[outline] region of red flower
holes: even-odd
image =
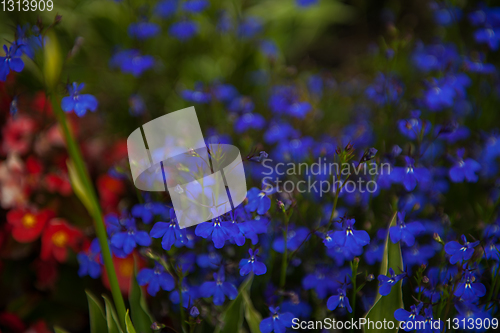
[[[105,213],[117,211],[117,206],[121,196],[125,190],[125,186],[122,181],[121,181],[106,174],[100,176],[97,180],[97,189],[99,193],[101,205]]]
[[[69,196],[72,192],[72,188],[67,176],[61,176],[57,174],[53,173],[51,173],[46,175],[44,180],[47,190],[52,193],[58,193],[64,196]]]
[[[122,293],[127,295],[129,292],[131,281],[134,271],[134,259],[135,251],[124,258],[120,258],[113,255],[113,264],[115,268],[119,286]],[[110,287],[108,276],[106,271],[104,269],[102,277],[103,284],[109,289]],[[145,261],[139,256],[137,256],[138,270],[145,266]]]
[[[21,155],[27,152],[29,148],[31,140],[31,137],[35,134],[36,122],[32,119],[26,116],[19,115],[15,118],[9,118],[6,124],[3,129],[3,142],[2,146],[4,154],[11,152],[15,152],[21,154]]]
[[[79,246],[82,240],[83,236],[81,231],[71,226],[62,219],[52,219],[44,231],[42,237],[42,245],[40,257],[44,260],[47,260],[53,257],[59,262],[63,262],[66,260],[68,247],[72,248],[74,251],[78,251]]]
[[[17,241],[23,243],[31,242],[38,238],[42,231],[47,221],[55,215],[51,210],[45,210],[38,212],[28,209],[15,209],[9,211],[7,214],[7,220],[12,226],[12,237]]]

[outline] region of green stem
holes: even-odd
[[[355,261],[358,259],[356,257],[351,264],[352,274],[352,283],[353,287],[352,298],[352,309],[351,318],[354,318],[355,314],[356,304],[356,299],[357,289],[356,282],[357,272],[359,261]],[[353,330],[355,329],[351,328],[351,332],[355,331]]]
[[[79,148],[71,132],[67,122],[65,114],[60,107],[59,99],[51,93],[50,98],[53,110],[57,118],[65,139],[70,158],[75,167],[77,174],[85,189],[90,201],[92,211],[90,213],[94,219],[94,223],[99,243],[102,250],[102,256],[109,281],[112,295],[121,324],[125,326],[125,316],[126,310],[124,300],[119,286],[117,277],[108,243],[108,239],[104,223],[100,206],[94,189],[88,174]]]
[[[284,243],[284,247],[282,263],[281,269],[280,284],[280,288],[283,290],[286,282],[286,274],[288,261],[287,258],[287,240],[288,228],[288,224],[291,214],[287,214],[285,210],[283,208],[283,211],[285,215],[285,227],[283,231]]]
[[[182,287],[184,275],[182,274],[181,273],[179,279],[178,284],[178,288],[180,305],[181,323],[181,327],[183,332],[185,333],[187,332],[185,326],[185,316],[183,304]]]

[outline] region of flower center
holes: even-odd
[[[68,241],[68,235],[63,231],[57,231],[52,237],[52,243],[58,247],[64,247]]]
[[[24,215],[22,219],[22,223],[24,227],[31,228],[35,226],[36,222],[35,216],[32,214],[28,213]]]

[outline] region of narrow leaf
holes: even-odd
[[[69,332],[57,326],[54,326],[54,329],[55,333],[69,333]]]
[[[367,328],[363,325],[365,333],[381,333],[394,333],[398,332],[399,322],[393,316],[396,309],[403,308],[402,279],[393,286],[390,294],[386,296],[382,296],[378,293],[374,304],[365,317],[365,319],[375,322],[380,321],[391,321],[395,324],[393,329],[385,329]],[[384,253],[381,265],[380,274],[387,275],[390,267],[397,272],[401,268],[403,268],[403,264],[401,252],[400,243],[394,244],[389,240],[389,229],[385,241]],[[397,213],[395,213],[391,220],[389,228],[397,225]]]
[[[76,195],[79,199],[84,205],[89,213],[93,216],[93,212],[92,205],[90,199],[90,195],[85,188],[82,181],[79,176],[72,161],[68,159],[67,163],[67,167],[71,184],[74,191]]]
[[[129,296],[130,309],[131,313],[132,321],[134,325],[141,333],[152,332],[151,326],[154,321],[148,309],[146,301],[141,288],[138,283],[136,278],[137,274],[137,263],[135,259],[134,267],[134,271],[133,275],[131,279],[131,284]]]
[[[93,294],[86,290],[89,308],[90,328],[92,333],[100,333],[107,332],[107,326],[103,308],[101,304],[98,300]]]
[[[249,290],[248,292],[246,289],[241,291],[243,299],[243,304],[245,316],[245,319],[250,329],[250,333],[261,333],[259,326],[260,322],[261,322],[262,318],[259,312],[255,310],[255,309],[249,295]]]
[[[223,326],[218,326],[215,331],[217,333],[229,333],[240,332],[243,326],[244,316],[245,315],[244,310],[243,291],[249,292],[253,278],[253,275],[249,275],[249,276],[240,286],[238,296],[232,301],[228,305],[221,315],[221,319],[224,324]]]
[[[130,319],[129,312],[129,311],[127,308],[125,320],[126,328],[126,332],[129,333],[137,333]]]
[[[105,302],[106,318],[108,330],[108,333],[123,333],[123,330],[121,328],[117,314],[112,302],[106,295],[102,295],[103,298]]]

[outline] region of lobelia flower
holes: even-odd
[[[319,0],[297,0],[295,1],[298,7],[306,8],[311,6],[317,4]]]
[[[196,22],[188,20],[184,20],[172,24],[169,28],[169,34],[173,37],[183,42],[188,40],[192,38],[198,31],[198,26]]]
[[[154,9],[154,13],[162,18],[168,18],[174,15],[177,10],[178,4],[178,0],[160,0],[156,5]]]
[[[390,228],[389,231],[390,238],[393,243],[398,243],[396,242],[402,241],[408,246],[413,246],[415,242],[415,236],[426,230],[425,229],[422,224],[418,222],[405,223],[405,212],[398,212],[397,225]]]
[[[17,72],[21,72],[24,67],[24,63],[21,58],[22,52],[22,47],[16,44],[12,44],[8,49],[6,45],[3,46],[3,48],[6,56],[0,57],[0,81],[6,81],[7,77],[11,70]]]
[[[486,305],[481,308],[476,305],[472,303],[466,302],[455,302],[455,308],[457,309],[458,313],[454,320],[458,320],[458,322],[463,323],[475,322],[479,318],[483,324],[486,319],[491,319],[491,315],[487,309],[488,305]],[[489,329],[484,326],[480,327],[478,325],[474,331],[477,332],[481,332],[485,331]]]
[[[182,294],[182,303],[184,308],[188,308],[193,305],[195,300],[199,298],[199,292],[197,287],[191,286],[184,282],[183,281],[182,290],[181,288]],[[169,297],[173,304],[179,304],[180,302],[179,291],[177,290],[173,290],[170,295],[170,297]]]
[[[406,166],[404,167],[394,167],[392,175],[394,181],[403,184],[407,191],[413,191],[418,183],[428,183],[431,179],[431,174],[426,168],[422,167],[414,167],[414,159],[407,156],[405,156]]]
[[[203,11],[210,5],[209,1],[205,0],[188,0],[183,3],[182,8],[185,12],[192,13],[199,13]]]
[[[146,231],[137,230],[136,224],[134,219],[128,219],[124,221],[124,225],[125,231],[121,231],[114,234],[111,238],[111,244],[117,248],[123,250],[126,255],[130,254],[134,249],[137,245],[146,246],[151,245],[151,239]]]
[[[441,332],[442,323],[440,319],[434,319],[433,314],[432,307],[430,306],[424,309],[424,318],[425,322],[424,325],[425,325],[423,329],[417,330],[420,333],[437,333]]]
[[[225,282],[225,276],[223,268],[221,268],[218,273],[214,273],[213,276],[215,281],[204,282],[199,289],[201,297],[213,297],[213,303],[216,305],[221,305],[224,303],[226,295],[230,300],[234,300],[238,296],[238,291],[234,285],[228,282]]]
[[[42,237],[42,244],[40,256],[42,260],[48,260],[53,257],[60,262],[65,262],[67,257],[68,247],[77,252],[79,244],[84,236],[81,231],[72,227],[64,219],[52,219],[43,232]]]
[[[498,261],[500,261],[500,245],[498,244],[494,244],[494,243],[491,239],[485,246],[484,251],[485,249],[485,255],[487,259],[492,259]]]
[[[347,248],[351,252],[355,255],[361,254],[364,246],[370,244],[370,238],[367,232],[363,230],[354,230],[353,227],[355,223],[355,219],[345,219],[342,223],[343,231],[335,231],[333,234],[333,239],[338,246]]]
[[[210,222],[204,222],[197,225],[195,230],[195,234],[200,237],[207,238],[211,235],[214,246],[219,249],[223,247],[226,240],[239,233],[239,229],[237,225],[231,222],[223,221],[219,218],[215,218]]]
[[[417,293],[418,292],[423,291],[424,296],[428,297],[432,303],[436,303],[440,300],[442,292],[438,290],[438,285],[442,283],[444,284],[447,281],[440,281],[440,269],[436,267],[432,267],[427,273],[426,275],[430,281],[426,285],[415,289]]]
[[[79,263],[79,268],[78,275],[81,277],[88,275],[94,279],[98,278],[101,274],[101,266],[100,261],[102,261],[100,253],[101,251],[99,243],[97,238],[91,242],[89,247],[87,251],[81,252],[77,255],[77,259]]]
[[[479,282],[475,282],[476,278],[469,269],[466,269],[463,277],[461,282],[457,286],[457,288],[454,294],[456,296],[467,302],[473,302],[486,294],[486,289],[484,285]]]
[[[475,173],[481,169],[481,165],[477,162],[471,158],[463,159],[464,154],[466,149],[457,149],[457,155],[458,159],[454,165],[449,171],[449,176],[452,181],[456,183],[459,182],[463,182],[465,179],[469,182],[477,182],[478,177]]]
[[[401,273],[403,274],[396,275],[393,269],[389,267],[389,276],[381,275],[378,276],[379,284],[379,291],[380,295],[385,296],[389,295],[391,291],[393,285],[395,285],[395,284],[406,276],[406,273]]]
[[[14,209],[7,212],[6,220],[12,227],[11,235],[17,241],[23,243],[31,242],[38,238],[47,222],[56,215],[51,210],[43,210],[39,212],[28,209]]]
[[[131,49],[127,50],[123,50],[116,52],[113,56],[110,61],[110,67],[114,68],[119,67],[123,73],[128,73],[138,77],[145,71],[153,67],[155,62],[153,57],[149,55],[141,55],[139,50]]]
[[[456,241],[447,242],[444,248],[446,253],[451,256],[450,259],[450,264],[454,264],[458,262],[469,260],[472,256],[474,252],[474,248],[481,242],[477,241],[471,243],[467,241],[465,235],[462,235],[462,239],[463,245],[462,245]]]
[[[170,222],[156,222],[150,232],[150,236],[153,238],[158,238],[163,237],[161,242],[163,250],[169,251],[174,244],[181,245],[188,241],[185,229],[180,229],[176,218],[174,209],[170,209]]]
[[[496,29],[489,28],[485,28],[483,29],[479,29],[474,33],[474,37],[476,41],[476,42],[480,43],[487,44],[491,50],[495,51],[499,49],[500,43],[500,28],[494,28]]]
[[[428,133],[430,129],[425,120],[420,119],[420,110],[415,110],[417,111],[412,111],[410,119],[403,119],[398,121],[398,128],[401,134],[410,139],[414,140]]]
[[[300,247],[310,236],[310,231],[305,227],[300,227],[295,229],[293,226],[289,226],[287,234],[287,251],[294,251]],[[272,246],[275,251],[279,253],[284,253],[284,237],[280,236],[275,239]]]
[[[352,309],[349,302],[347,295],[346,285],[345,285],[337,290],[338,294],[330,297],[327,302],[327,308],[332,311],[336,309],[338,307],[342,308],[346,308],[349,313],[352,313]]]
[[[262,275],[266,273],[267,272],[267,268],[265,264],[256,260],[259,250],[256,250],[255,252],[251,249],[249,249],[250,258],[248,259],[242,259],[239,264],[240,270],[240,275],[243,276],[247,275],[251,272],[255,273],[255,275]]]
[[[61,107],[65,112],[69,112],[73,111],[80,117],[84,116],[88,110],[93,111],[97,109],[98,104],[97,100],[93,95],[87,94],[80,94],[80,91],[85,87],[84,82],[79,85],[75,82],[71,85],[67,85],[67,89],[70,96],[62,97]]]
[[[271,311],[271,316],[262,320],[259,325],[260,331],[263,333],[268,333],[272,332],[277,333],[285,333],[287,327],[292,327],[292,322],[295,316],[289,312],[279,313],[280,307],[269,307],[270,313]]]
[[[254,129],[258,130],[262,129],[265,125],[266,123],[265,118],[261,115],[257,113],[253,113],[249,112],[250,113],[245,113],[245,114],[238,118],[234,125],[234,128],[236,132],[241,133],[246,131],[250,129]]]
[[[263,28],[262,20],[256,17],[247,17],[243,19],[238,28],[238,35],[242,38],[252,38],[261,32]]]
[[[397,309],[394,313],[394,318],[399,321],[405,322],[406,323],[411,322],[415,323],[416,322],[420,322],[424,321],[424,317],[419,314],[423,306],[422,302],[417,305],[412,305],[411,307],[411,311],[408,311],[404,309]],[[404,331],[410,331],[414,330],[415,324],[413,325],[405,325]]]
[[[155,263],[154,269],[145,268],[138,272],[137,277],[137,283],[141,286],[148,284],[147,291],[151,296],[155,296],[160,289],[167,291],[173,290],[175,286],[175,282],[172,276],[167,272],[165,270],[163,266],[157,263]]]
[[[260,215],[264,215],[269,209],[271,205],[271,199],[269,198],[264,190],[260,190],[255,187],[248,191],[247,196],[248,203],[245,207],[246,211],[251,212],[256,212]]]
[[[328,271],[326,267],[318,267],[313,274],[307,274],[302,281],[302,287],[306,290],[314,289],[319,299],[323,299],[327,297],[327,295],[336,291],[337,291],[340,286],[341,285],[332,278],[332,274]]]
[[[140,22],[136,23],[131,23],[128,28],[128,33],[130,37],[135,38],[139,40],[144,40],[155,36],[159,34],[160,30],[160,28],[157,24],[150,22]]]

